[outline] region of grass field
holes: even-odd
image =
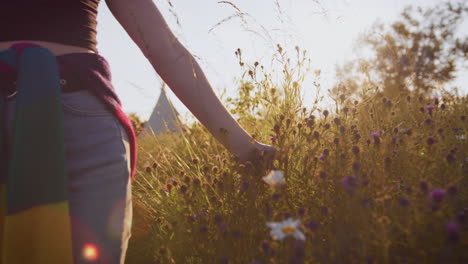
[[[133,189],[134,203],[133,233],[128,252],[127,263],[381,263],[468,263],[468,213],[467,172],[468,154],[466,140],[468,98],[442,92],[438,97],[406,93],[394,98],[387,98],[377,91],[369,90],[362,99],[338,97],[328,110],[319,108],[319,97],[312,106],[304,104],[299,92],[308,73],[306,55],[298,49],[297,60],[288,60],[285,53],[282,68],[274,77],[258,63],[243,63],[245,73],[239,84],[239,97],[227,99],[225,103],[241,124],[258,141],[274,145],[279,150],[273,168],[267,168],[265,164],[239,163],[198,123],[186,128],[182,134],[140,135],[138,171]],[[270,185],[263,178],[272,170],[284,178],[284,184]],[[290,218],[299,221],[273,225]]]

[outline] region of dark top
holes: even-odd
[[[54,42],[62,44],[82,47],[92,50],[97,53],[96,27],[97,23],[97,11],[100,0],[0,0],[0,41],[25,40],[32,40]]]

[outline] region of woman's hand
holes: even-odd
[[[244,163],[250,161],[254,166],[263,164],[266,165],[266,169],[271,167],[277,152],[276,148],[270,145],[263,144],[255,141],[253,144],[252,142],[248,148],[240,154],[235,155],[239,160],[239,162]]]

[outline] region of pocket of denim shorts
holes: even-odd
[[[104,103],[97,97],[88,90],[84,89],[79,91],[68,93],[62,93],[62,104],[64,111],[68,112],[75,115],[84,116],[112,116],[113,114]]]

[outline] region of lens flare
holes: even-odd
[[[83,250],[83,256],[86,260],[90,261],[94,261],[98,260],[99,256],[99,252],[98,249],[95,245],[91,243],[88,243],[84,245]]]

